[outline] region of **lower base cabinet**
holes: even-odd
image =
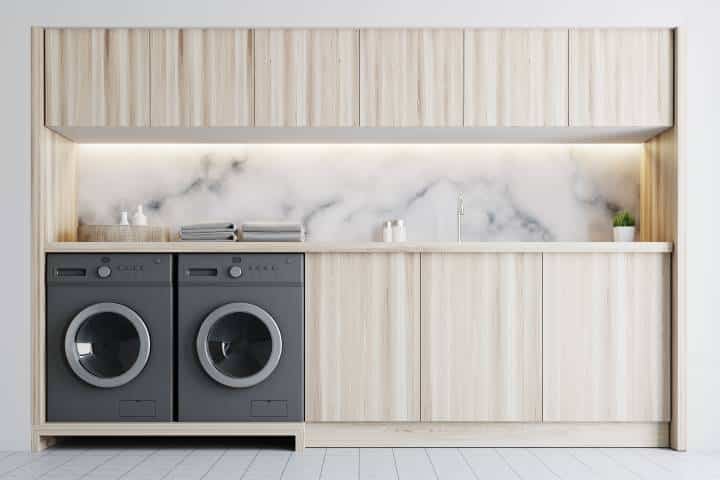
[[[542,259],[540,253],[422,253],[421,274],[422,335],[421,348],[421,421],[459,422],[541,421],[541,293]]]
[[[419,301],[420,263],[419,254],[388,253],[308,253],[306,259],[306,422],[387,422],[418,421],[420,404],[420,320]]]
[[[665,422],[670,421],[670,255],[649,253],[543,254],[543,421],[548,422]]]

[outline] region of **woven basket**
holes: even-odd
[[[143,226],[121,225],[80,225],[78,228],[78,240],[82,242],[168,242],[168,229],[164,226]]]

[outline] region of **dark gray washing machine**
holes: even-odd
[[[178,385],[178,421],[302,421],[304,417],[304,266],[302,254],[186,254],[178,256]]]
[[[173,421],[173,312],[172,257],[166,254],[49,254],[47,258],[46,342],[47,402],[47,420],[67,422],[88,421]]]

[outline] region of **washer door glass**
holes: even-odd
[[[111,388],[126,384],[138,376],[149,359],[150,339],[147,327],[137,313],[125,306],[115,303],[99,303],[86,308],[77,314],[70,323],[65,338],[65,353],[70,366],[76,375],[84,381],[96,387]]]
[[[276,368],[280,360],[282,349],[282,339],[278,325],[268,312],[255,305],[244,303],[233,303],[222,306],[210,313],[203,322],[198,333],[196,345],[200,362],[206,373],[217,382],[233,388],[244,388],[254,386],[265,380]]]

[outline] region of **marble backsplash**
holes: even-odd
[[[382,221],[401,217],[406,223],[409,241],[456,241],[456,209],[458,193],[463,192],[465,201],[464,239],[468,241],[603,241],[612,239],[611,218],[620,207],[638,213],[642,145],[347,145],[321,144],[307,145],[134,145],[80,145],[78,194],[80,222],[88,224],[117,223],[121,209],[133,210],[138,203],[144,205],[150,223],[167,225],[176,231],[180,224],[210,221],[299,220],[306,224],[308,241],[363,241],[379,239]]]

